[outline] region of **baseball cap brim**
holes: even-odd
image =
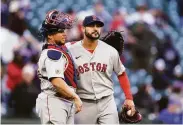
[[[87,26],[93,24],[99,24],[102,28],[104,25],[105,24],[101,21],[93,21],[89,22],[86,24],[82,26]]]

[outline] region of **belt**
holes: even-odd
[[[40,76],[42,77],[38,77],[46,80],[49,80],[48,77]]]
[[[103,96],[102,98],[98,99],[87,99],[81,98],[82,101],[89,102],[97,103],[102,100],[112,95],[107,95],[109,96]]]

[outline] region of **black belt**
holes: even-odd
[[[46,80],[49,80],[48,77],[40,76],[42,77],[38,77]]]
[[[108,97],[112,95],[107,95],[109,96],[103,96],[102,98],[98,99],[87,99],[81,98],[81,100],[87,102],[91,102],[98,103],[99,101]]]

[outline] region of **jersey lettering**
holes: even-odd
[[[107,68],[107,64],[103,64],[101,72],[106,72]]]
[[[105,73],[107,69],[107,64],[104,64],[93,62],[89,63],[85,63],[82,65],[78,66],[77,70],[79,74],[82,74],[91,70],[94,71],[104,72]]]
[[[89,64],[92,66],[92,71],[96,70],[94,69],[94,65],[97,63],[93,62]]]
[[[81,66],[79,66],[78,69],[79,73],[84,73],[84,68]]]
[[[97,71],[100,71],[101,69],[101,63],[98,63],[96,66]]]
[[[85,72],[88,72],[89,70],[88,63],[84,63],[86,64],[83,64],[84,69],[85,67]]]

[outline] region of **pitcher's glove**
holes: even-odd
[[[116,49],[118,51],[119,55],[121,55],[124,49],[124,41],[123,37],[121,33],[121,31],[110,31],[103,37],[99,39],[110,45]]]
[[[128,123],[132,123],[130,124],[135,123],[137,123],[141,121],[142,120],[142,116],[136,108],[136,110],[135,114],[132,116],[128,115],[127,111],[128,112],[129,111],[127,107],[123,107],[120,113],[119,114],[119,121],[121,122]]]

